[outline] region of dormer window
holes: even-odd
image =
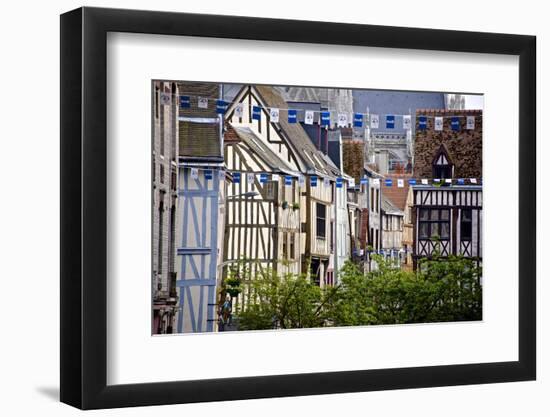
[[[448,153],[443,145],[442,145],[433,161],[432,167],[433,169],[433,178],[440,179],[448,179],[453,178],[453,169],[454,165],[450,159]]]

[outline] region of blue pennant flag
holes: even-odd
[[[216,112],[219,114],[223,114],[226,112],[228,105],[228,104],[226,101],[222,100],[217,100],[216,103]]]
[[[190,97],[188,96],[180,96],[180,108],[189,108],[190,106]]]
[[[386,118],[386,128],[391,129],[395,128],[395,115],[387,115]]]
[[[208,169],[204,171],[204,175],[206,180],[212,180],[213,176],[213,171],[210,169]]]
[[[419,122],[418,126],[419,130],[426,130],[427,128],[427,117],[425,116],[419,116],[418,121]]]
[[[286,175],[285,178],[285,185],[290,186],[288,185],[292,185],[292,179],[293,177],[289,175]]]
[[[324,126],[329,126],[330,124],[330,112],[326,111],[322,111],[324,112],[321,112],[321,125]]]
[[[311,187],[317,187],[317,181],[318,179],[316,175],[312,175],[310,178],[310,183]]]
[[[387,187],[391,187],[393,184],[393,183],[392,179],[387,179],[385,180],[385,184]]]
[[[464,178],[458,178],[457,180],[457,184],[460,185],[464,185],[465,183],[465,182]]]
[[[368,179],[367,177],[364,177],[360,178],[360,184],[363,185],[367,185],[368,183]]]
[[[408,180],[409,185],[416,185],[416,179],[412,179],[412,178]]]
[[[354,119],[353,123],[354,127],[362,127],[363,125],[363,114],[357,113],[354,114]]]
[[[451,127],[453,131],[459,131],[460,129],[460,124],[459,117],[453,116],[451,119]]]
[[[288,122],[291,123],[296,123],[297,121],[297,110],[289,109],[288,112]]]
[[[261,120],[261,108],[258,106],[253,106],[252,113],[252,119],[257,120]]]
[[[342,188],[343,186],[343,178],[341,177],[337,177],[336,180],[336,188]]]
[[[268,174],[266,173],[261,173],[260,176],[260,183],[263,184],[267,183],[268,179]]]
[[[234,172],[232,173],[233,183],[238,184],[240,183],[241,177],[241,173],[239,172]]]

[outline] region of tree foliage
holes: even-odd
[[[333,326],[344,326],[417,323],[480,320],[482,315],[481,269],[471,260],[460,257],[441,258],[437,254],[431,259],[422,259],[416,272],[403,270],[386,261],[381,256],[373,255],[379,269],[365,274],[353,262],[346,263],[339,275],[338,286],[320,288],[305,276],[264,274],[249,281],[250,288],[248,292],[255,295],[238,315],[239,329],[244,330],[303,328]]]

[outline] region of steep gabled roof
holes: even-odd
[[[292,175],[296,175],[300,174],[296,172],[271,149],[270,146],[261,139],[248,127],[235,127],[229,124],[226,131],[225,136],[231,136],[236,135],[253,153],[276,173],[283,173]],[[232,141],[228,143],[236,143]]]
[[[316,173],[322,175],[333,176],[333,167],[330,167],[327,159],[325,159],[323,153],[315,148],[306,132],[299,123],[289,123],[285,117],[281,117],[278,124],[284,136],[287,138],[295,152],[307,169],[308,173]],[[279,92],[273,87],[258,85],[253,85],[254,88],[264,102],[266,106],[276,108],[288,108],[287,104]]]
[[[388,214],[399,215],[404,215],[404,212],[398,208],[392,203],[390,199],[383,194],[382,197],[381,207],[382,211]]]
[[[408,195],[410,186],[408,181],[412,176],[409,174],[389,174],[384,177],[393,180],[393,185],[390,187],[384,187],[383,194],[392,204],[400,210],[404,211],[406,208]],[[404,179],[404,187],[397,187],[397,179]]]

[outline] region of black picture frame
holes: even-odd
[[[532,380],[536,377],[536,139],[536,37],[530,36],[289,20],[95,8],[84,7],[61,15],[61,216],[61,401],[82,409],[89,409],[337,393]],[[120,32],[276,41],[500,54],[519,56],[519,293],[519,361],[505,362],[265,376],[107,386],[107,303],[107,112],[106,105],[107,89],[107,32]]]

